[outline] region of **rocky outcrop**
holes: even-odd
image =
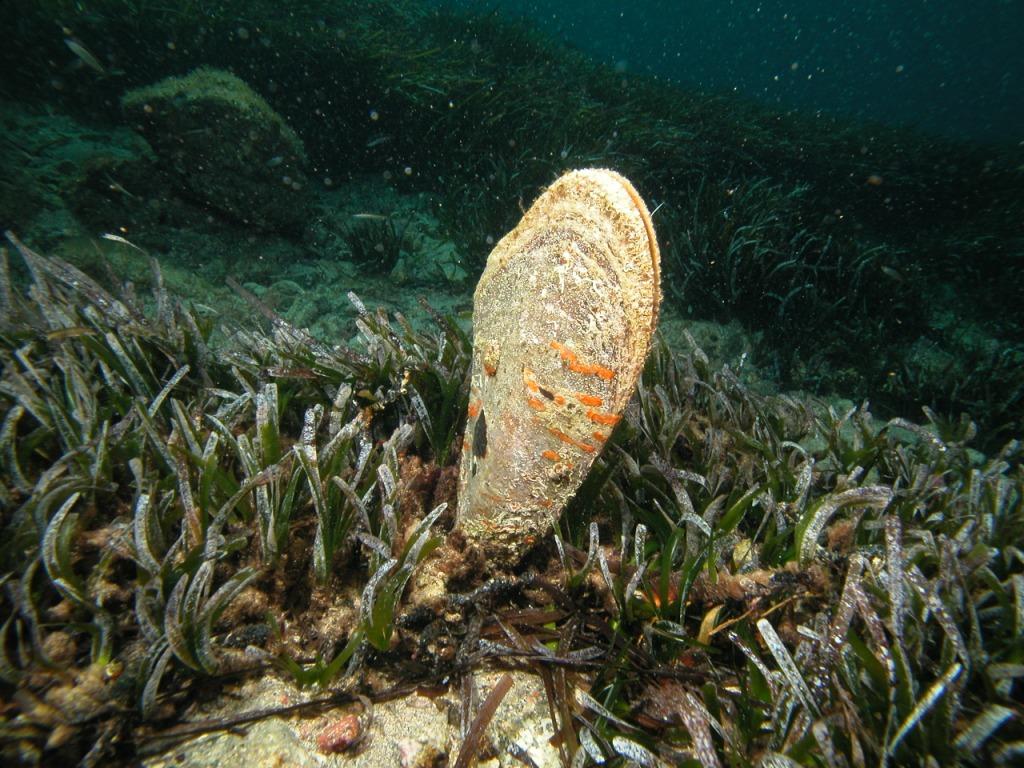
[[[229,217],[240,223],[264,231],[300,231],[308,219],[310,199],[305,172],[307,161],[302,141],[285,122],[249,85],[228,72],[202,67],[183,77],[171,77],[124,94],[121,104],[132,125],[146,138],[163,166],[170,170],[179,192],[209,210],[211,214]]]

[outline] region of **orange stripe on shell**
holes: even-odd
[[[553,349],[559,352],[560,357],[570,370],[586,375],[595,375],[604,380],[609,380],[614,377],[615,373],[613,370],[594,364],[583,363],[579,361],[576,353],[569,349],[564,345],[559,342],[552,340],[548,345]]]
[[[617,424],[621,419],[621,415],[604,413],[592,409],[587,412],[587,417],[592,421],[599,424],[613,426]]]
[[[569,435],[562,431],[554,428],[549,428],[548,431],[560,440],[577,448],[587,453],[591,453],[595,451],[595,446],[576,440]]]

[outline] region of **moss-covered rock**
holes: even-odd
[[[304,170],[307,160],[302,141],[277,113],[244,81],[225,71],[200,67],[184,77],[171,77],[124,94],[121,104],[133,125],[144,135],[163,164],[170,168],[182,192],[205,207],[260,230],[297,231],[305,224],[310,200]]]

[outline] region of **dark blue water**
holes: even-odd
[[[847,3],[806,0],[634,0],[630,3],[587,0],[494,0],[488,5],[538,22],[551,33],[602,60],[629,71],[650,73],[715,92],[735,92],[767,103],[916,127],[960,138],[988,141],[1024,141],[1024,58],[1020,48],[1024,31],[1024,3],[1007,0],[863,0]],[[479,9],[483,3],[461,0],[455,5]]]

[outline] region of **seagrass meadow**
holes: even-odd
[[[701,91],[601,63],[522,20],[414,1],[196,2],[9,0],[0,10],[8,43],[0,54],[0,478],[0,754],[5,765],[130,765],[178,754],[191,739],[348,705],[359,710],[350,735],[319,743],[319,762],[342,766],[369,753],[371,712],[401,698],[449,696],[458,739],[406,766],[548,765],[497,735],[495,718],[511,677],[478,697],[471,681],[482,670],[539,679],[555,766],[1018,766],[1024,758],[1024,449],[1024,302],[1018,276],[1024,257],[1024,152],[1015,144],[983,144]],[[490,563],[452,546],[473,356],[471,294],[490,250],[561,172],[591,166],[624,173],[649,202],[662,256],[661,325],[633,398],[554,529],[515,563]],[[200,719],[202,706],[267,677],[303,696],[247,715]],[[422,600],[415,585],[426,566],[445,570],[447,593],[440,603]]]

